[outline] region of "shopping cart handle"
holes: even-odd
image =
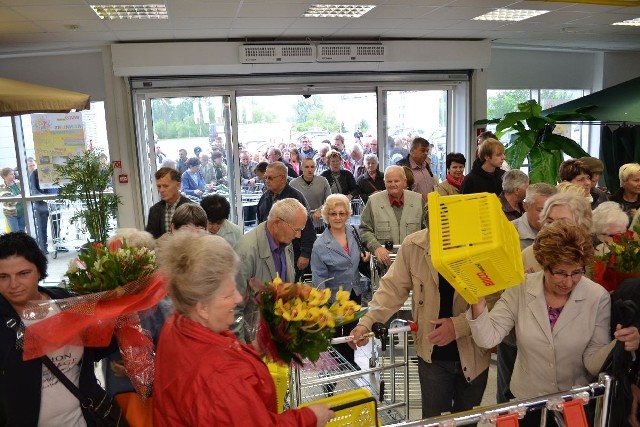
[[[388,333],[393,334],[397,334],[403,332],[416,332],[418,329],[418,324],[412,321],[406,321],[406,326],[397,327],[388,329]],[[331,345],[341,344],[353,341],[355,337],[349,336],[338,337],[331,339]],[[361,339],[368,338],[375,336],[373,332],[370,332],[363,335]]]
[[[343,404],[330,407],[331,410],[335,412],[361,405],[368,403],[373,402],[376,408],[376,413],[377,411],[377,402],[375,398],[376,397],[371,396],[369,397],[357,400]]]

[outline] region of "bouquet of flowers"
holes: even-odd
[[[68,279],[67,288],[80,296],[46,302],[36,301],[28,304],[23,311],[23,319],[28,320],[41,320],[29,325],[25,330],[23,359],[29,360],[51,352],[67,344],[94,347],[107,347],[115,334],[127,374],[139,395],[143,398],[150,396],[154,372],[154,346],[148,332],[141,327],[138,313],[156,305],[165,297],[166,291],[162,278],[154,273],[156,264],[154,252],[146,248],[131,247],[121,240],[116,240],[106,247],[99,243],[88,244],[78,257],[72,261],[66,274]]]
[[[349,299],[350,292],[340,290],[336,293],[334,302],[330,303],[331,289],[320,290],[303,283],[289,283],[277,278],[264,284],[255,281],[251,283],[260,312],[260,319],[257,336],[258,345],[265,351],[268,360],[280,363],[302,365],[305,358],[313,362],[318,360],[321,352],[326,351],[335,332],[335,327],[354,321],[364,314],[359,305]]]
[[[622,234],[614,236],[612,242],[605,243],[603,254],[595,256],[593,280],[599,283],[611,292],[616,289],[619,284],[627,278],[640,276],[640,237],[638,233],[640,232],[640,225],[636,225],[633,231],[629,230]]]

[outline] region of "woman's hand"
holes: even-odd
[[[381,246],[376,249],[374,254],[379,262],[383,263],[385,265],[390,265],[390,256],[389,258],[390,253],[387,249],[382,246]]]
[[[481,315],[484,311],[486,307],[486,301],[484,297],[480,297],[477,303],[471,305],[472,313],[472,319],[474,320]]]
[[[349,347],[355,350],[358,347],[365,346],[368,342],[368,337],[362,337],[370,331],[366,327],[362,325],[358,325],[351,331],[350,335],[353,336],[353,340],[348,342]]]
[[[633,351],[637,350],[640,344],[640,334],[637,327],[633,326],[624,328],[619,324],[618,324],[614,333],[615,339],[619,341],[624,343],[624,347],[626,351]]]
[[[315,404],[307,407],[313,411],[317,419],[316,427],[324,427],[331,419],[335,417],[335,412],[331,410],[329,404]]]
[[[371,256],[370,252],[366,252],[366,250],[364,254],[361,253],[361,258],[364,263],[369,262]]]

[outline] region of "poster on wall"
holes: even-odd
[[[65,113],[33,114],[31,116],[36,164],[38,164],[38,175],[41,189],[57,187],[53,184],[58,178],[56,170],[59,166],[64,165],[69,157],[82,154],[85,150],[85,144],[84,139],[85,135],[81,112]]]

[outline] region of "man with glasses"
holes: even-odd
[[[242,296],[246,296],[248,282],[251,278],[262,282],[270,281],[279,276],[283,281],[291,282],[295,281],[294,256],[294,249],[291,242],[299,240],[309,222],[307,210],[305,206],[294,198],[284,198],[273,203],[266,220],[240,238],[234,247],[236,252],[242,261],[236,279],[237,287]],[[247,297],[244,301],[236,307],[236,319],[242,318],[231,328],[238,337],[246,342],[250,342],[254,337],[250,330],[254,327],[253,320],[257,315],[256,308],[246,307]],[[273,176],[274,171],[267,171],[266,176]]]
[[[303,194],[289,185],[287,178],[287,167],[281,162],[276,161],[268,165],[264,177],[265,184],[267,189],[261,197],[258,203],[258,224],[267,220],[273,205],[276,201],[284,199],[291,198],[298,200],[305,208],[309,213],[309,206]],[[293,242],[294,253],[296,272],[296,280],[302,277],[302,275],[310,273],[309,266],[311,251],[316,238],[316,235],[311,218],[308,215],[307,222],[302,228],[300,235]]]

